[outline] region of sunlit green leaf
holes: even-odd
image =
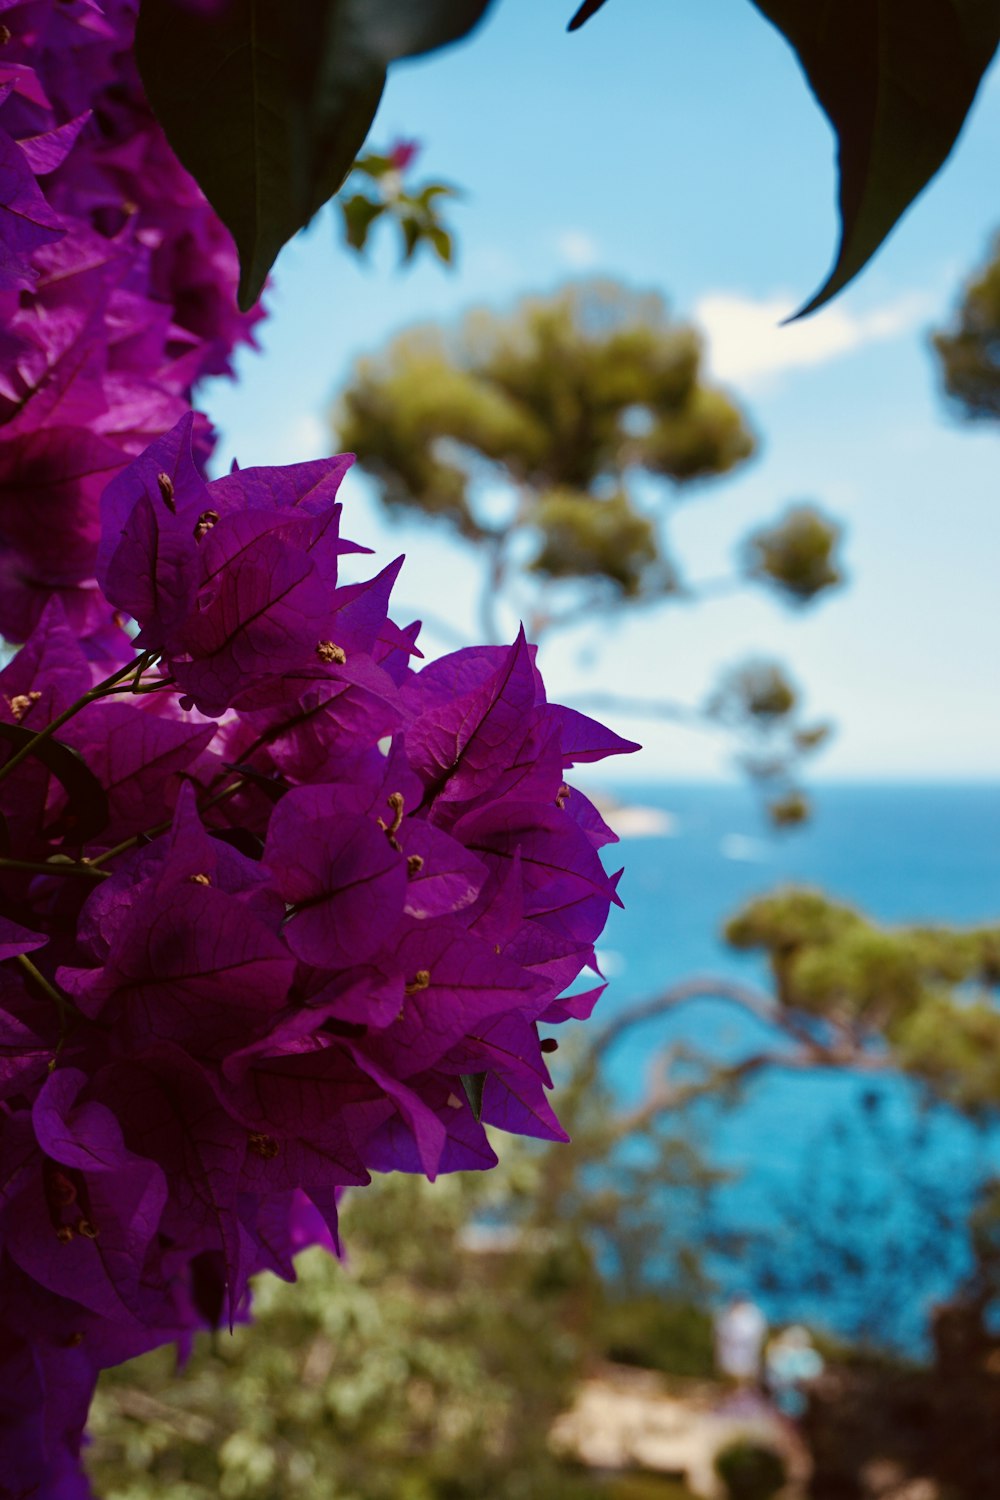
[[[352,196],[341,203],[347,242],[352,248],[361,251],[365,248],[371,226],[385,211],[386,204],[375,202],[361,194]]]

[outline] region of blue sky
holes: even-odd
[[[1000,765],[1000,606],[1000,429],[963,427],[943,408],[927,334],[947,316],[963,276],[981,262],[1000,217],[994,170],[1000,134],[1000,65],[986,82],[954,157],[858,283],[819,316],[782,330],[778,320],[823,280],[836,240],[832,137],[786,45],[746,0],[712,0],[712,5],[615,0],[578,34],[564,34],[573,0],[499,0],[470,42],[394,71],[371,138],[379,146],[402,134],[424,143],[418,174],[461,183],[468,196],[451,214],[461,247],[453,276],[428,263],[400,274],[388,245],[365,267],[341,250],[329,210],[278,259],[260,353],[240,356],[238,385],[213,383],[201,400],[220,430],[220,463],[285,463],[330,451],[323,418],[352,361],[410,322],[454,318],[472,303],[503,307],[523,292],[551,289],[570,276],[607,274],[662,291],[678,315],[705,331],[710,369],[741,399],[761,439],[760,456],[735,477],[704,486],[677,508],[671,542],[693,579],[729,572],[741,535],[797,499],[814,500],[846,522],[849,587],[793,614],[758,591],[635,617],[544,643],[541,660],[553,697],[605,690],[699,702],[720,668],[757,653],[782,657],[818,715],[836,720],[839,734],[814,771],[825,778],[996,779]],[[478,559],[439,531],[385,521],[363,476],[348,476],[346,532],[385,555],[408,554],[397,598],[415,614],[431,607],[473,638]],[[729,774],[726,747],[698,732],[621,718],[615,726],[645,742],[632,774],[701,779]]]

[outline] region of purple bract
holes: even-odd
[[[617,894],[597,851],[614,838],[595,808],[563,780],[570,766],[638,748],[582,715],[548,703],[529,643],[466,649],[421,667],[416,625],[397,626],[388,611],[399,560],[345,584],[342,559],[366,550],[341,537],[339,488],[350,457],[204,477],[212,433],[189,405],[198,378],[223,371],[256,319],[235,310],[236,257],[226,232],[171,154],[143,99],[130,51],[133,0],[0,0],[0,312],[0,632],[25,644],[0,672],[0,1390],[0,1500],[79,1500],[88,1493],[78,1460],[88,1405],[100,1370],[165,1342],[249,1316],[251,1276],[266,1269],[293,1280],[293,1255],[307,1243],[336,1247],[338,1195],[377,1169],[437,1174],[496,1163],[484,1126],[562,1140],[537,1027],[588,1016],[600,994],[594,946]]]

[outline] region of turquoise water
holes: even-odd
[[[713,1162],[733,1170],[737,1179],[718,1193],[713,1234],[750,1236],[742,1251],[708,1259],[721,1286],[751,1285],[774,1318],[810,1317],[846,1334],[915,1349],[922,1343],[928,1308],[952,1289],[969,1261],[960,1222],[979,1181],[1000,1168],[1000,1131],[975,1128],[943,1108],[927,1109],[910,1084],[816,1073],[771,1072],[750,1083],[737,1107],[700,1106],[689,1126]],[[600,948],[611,983],[596,1015],[608,1020],[619,1010],[690,974],[722,973],[766,984],[766,973],[755,958],[730,952],[718,936],[724,919],[748,898],[785,881],[812,884],[886,922],[1000,923],[1000,786],[822,786],[814,790],[815,816],[809,828],[779,837],[770,833],[747,787],[629,786],[621,799],[671,814],[668,836],[628,837],[607,852],[610,867],[624,864],[623,911],[614,911]],[[659,1047],[679,1038],[722,1057],[739,1056],[769,1040],[764,1029],[727,1005],[706,999],[628,1035],[610,1056],[609,1077],[622,1100],[639,1098]]]

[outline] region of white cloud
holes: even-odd
[[[772,384],[787,372],[820,365],[850,353],[867,344],[890,339],[918,325],[931,311],[928,297],[913,294],[866,313],[851,314],[837,303],[802,321],[783,326],[781,321],[795,310],[794,300],[779,295],[759,300],[736,293],[720,291],[706,294],[694,306],[695,323],[706,332],[708,368],[716,378],[746,387]]]
[[[601,257],[600,249],[595,239],[588,232],[578,229],[569,228],[560,232],[555,238],[555,248],[560,259],[567,267],[576,270],[584,270],[592,268],[597,264]]]

